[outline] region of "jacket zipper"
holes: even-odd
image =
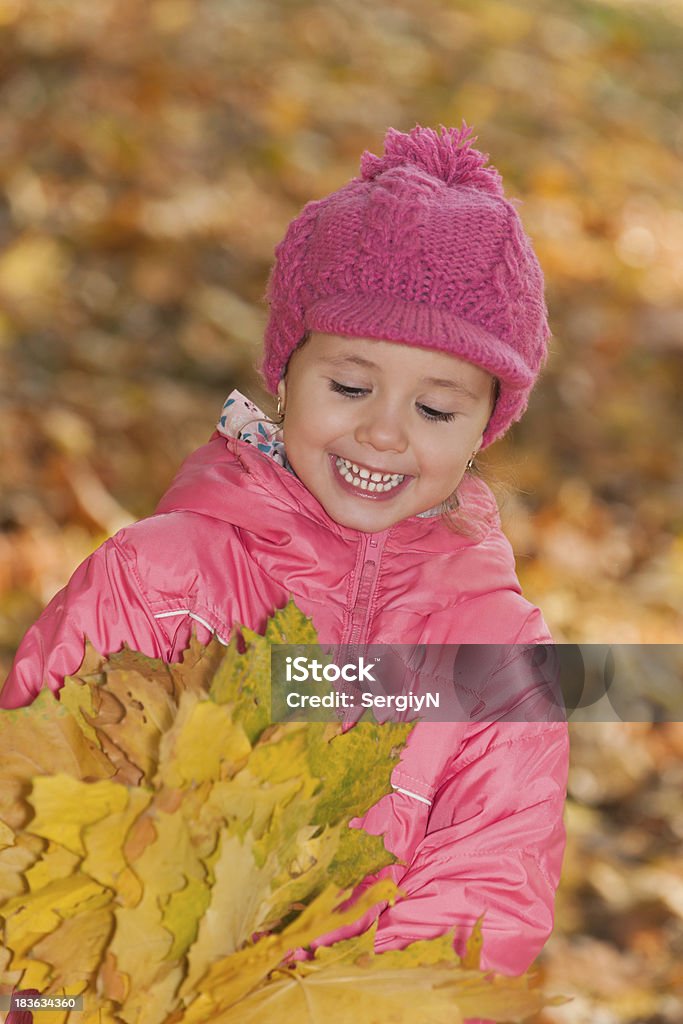
[[[366,641],[370,611],[375,592],[382,552],[389,532],[389,530],[376,533],[363,535],[363,546],[361,566],[349,622],[342,643],[357,644]]]

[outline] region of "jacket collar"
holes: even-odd
[[[302,527],[340,539],[346,543],[357,543],[365,536],[362,532],[339,524],[331,518],[320,504],[295,475],[273,458],[266,456],[252,443],[224,435],[217,430],[207,444],[199,448],[186,459],[155,511],[162,514],[178,510],[193,511],[208,515],[257,534],[265,540],[277,543],[284,533],[289,537],[298,533]],[[470,537],[448,529],[440,516],[410,516],[382,532],[400,539],[400,543],[425,551],[468,547],[484,542],[493,535],[502,537],[497,506],[489,488],[480,480],[466,476],[459,487],[459,496],[475,527]]]

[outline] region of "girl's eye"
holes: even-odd
[[[443,422],[451,422],[457,414],[453,412],[448,413],[439,411],[423,405],[418,405],[419,408],[423,417],[429,420]]]
[[[345,385],[332,379],[328,379],[328,383],[331,390],[344,396],[352,399],[361,397],[369,393],[370,389]],[[452,422],[458,413],[453,412],[442,412],[419,403],[418,402],[417,407],[424,419],[435,422]]]
[[[331,390],[346,397],[353,398],[360,397],[367,393],[367,389],[348,386],[342,384],[334,380],[330,379],[328,383]]]

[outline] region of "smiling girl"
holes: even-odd
[[[188,458],[154,515],[112,537],[82,565],[25,637],[0,698],[6,708],[29,704],[44,685],[56,692],[81,663],[86,636],[104,655],[128,646],[168,661],[179,661],[194,629],[205,642],[213,634],[226,643],[236,621],[258,631],[291,597],[312,620],[322,643],[539,644],[551,641],[540,611],[523,598],[491,491],[470,470],[478,451],[500,437],[522,414],[546,354],[548,336],[542,274],[514,207],[504,196],[499,175],[472,145],[471,131],[417,127],[407,134],[388,129],[383,157],[364,152],[359,176],[328,197],[309,203],[287,229],[270,276],[263,376],[279,404],[280,422],[275,423],[236,391],[227,399],[212,440]],[[526,970],[550,934],[565,838],[562,819],[567,767],[567,732],[564,723],[489,721],[416,724],[392,778],[393,791],[352,824],[380,835],[399,861],[386,870],[406,895],[393,906],[379,905],[353,925],[321,938],[315,947],[361,931],[378,918],[375,947],[379,952],[456,928],[455,947],[462,951],[472,924],[485,913],[482,966],[511,974]]]

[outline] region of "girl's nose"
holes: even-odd
[[[404,452],[408,444],[404,418],[398,410],[390,410],[379,404],[373,408],[368,405],[362,412],[358,425],[355,432],[357,441],[361,444],[368,445],[379,451],[387,451]]]

